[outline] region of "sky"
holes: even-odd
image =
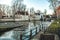
[[[53,11],[49,8],[49,4],[50,5],[48,1],[46,0],[24,0],[23,3],[28,7],[26,8],[30,8],[29,9],[33,7],[35,10],[41,10],[39,11],[44,12],[44,8],[45,9],[47,10],[47,14],[52,14]],[[11,5],[11,1],[13,0],[0,0],[0,4],[2,4]]]
[[[0,0],[0,4],[3,4],[10,5],[12,0]]]
[[[52,14],[53,12],[54,11],[49,8],[50,3],[46,0],[24,0],[24,2],[27,6],[27,8],[31,8],[32,6],[35,10],[39,10],[38,9],[43,12],[44,12],[45,8],[47,10],[47,14]]]

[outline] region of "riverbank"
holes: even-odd
[[[45,20],[41,19],[43,20],[39,19],[0,19],[0,22],[25,22],[36,21],[52,21],[50,20]]]
[[[60,20],[54,20],[54,21],[49,27],[46,31],[45,33],[49,33],[56,34],[57,35],[59,40],[60,40]]]
[[[55,21],[51,24],[47,30],[47,32],[51,32],[55,33],[58,28],[60,28],[60,20],[53,20]]]

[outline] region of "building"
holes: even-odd
[[[35,13],[35,18],[36,20],[40,20],[40,13]]]
[[[17,11],[15,14],[15,19],[27,20],[29,19],[29,16],[27,15],[29,15],[27,11],[23,12],[25,11]]]
[[[56,9],[56,14],[54,14],[58,17],[56,18],[60,18],[60,7],[59,5]]]
[[[40,20],[40,19],[44,19],[44,16],[45,14],[41,12],[40,12],[38,9],[36,13],[35,11],[35,19]]]

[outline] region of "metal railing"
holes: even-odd
[[[33,29],[32,29],[29,31],[23,34],[20,34],[20,40],[29,40],[39,32],[41,31],[40,28],[41,27],[37,27]]]

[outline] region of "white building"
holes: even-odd
[[[41,12],[40,12],[38,9],[36,13],[35,11],[35,18],[36,20],[40,20],[41,18],[44,19],[44,16],[45,14]]]
[[[18,11],[19,12],[15,13],[15,19],[19,20],[17,19],[22,20],[28,20],[29,18],[28,12],[20,11],[22,12]]]

